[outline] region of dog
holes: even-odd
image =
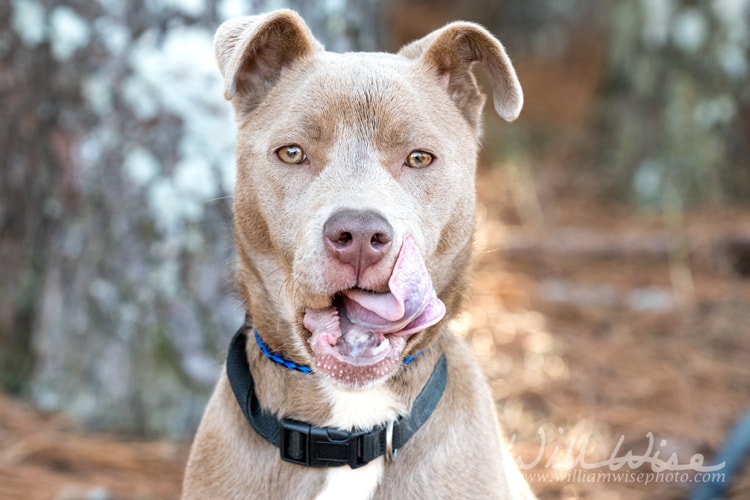
[[[523,105],[522,89],[502,44],[477,23],[455,22],[403,47],[398,53],[326,53],[297,12],[280,9],[269,14],[232,19],[219,26],[213,46],[225,84],[224,96],[233,105],[237,126],[237,180],[233,203],[234,232],[238,254],[237,287],[247,309],[246,323],[234,337],[225,368],[209,401],[191,449],[183,484],[184,499],[402,499],[528,499],[533,497],[499,432],[491,394],[473,352],[447,326],[465,301],[475,217],[475,170],[481,132],[481,113],[485,100],[471,71],[475,63],[485,68],[491,83],[495,111],[507,121],[515,120]]]

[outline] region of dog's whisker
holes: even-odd
[[[226,199],[233,199],[233,195],[226,195],[228,196],[224,196],[211,199],[204,201],[204,204],[209,204],[218,201]]]
[[[281,267],[277,267],[277,268],[270,271],[265,275],[264,274],[264,279],[266,279],[275,273],[283,271],[283,270]]]

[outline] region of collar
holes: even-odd
[[[312,371],[309,366],[297,364],[285,357],[283,354],[270,350],[258,333],[257,330],[253,329],[256,342],[265,356],[275,362],[286,367],[286,368],[299,371],[305,373],[309,373]],[[403,360],[403,363],[406,364],[412,361],[423,353],[422,349],[415,354],[408,357]]]
[[[235,397],[248,422],[261,437],[280,449],[281,459],[288,462],[314,467],[327,467],[347,465],[354,469],[365,465],[376,458],[385,455],[387,460],[394,460],[397,451],[428,419],[441,399],[447,380],[447,362],[445,354],[441,355],[424,387],[415,400],[410,413],[386,424],[367,431],[358,430],[350,431],[329,427],[317,427],[309,423],[287,418],[280,418],[262,409],[254,391],[254,383],[247,360],[246,347],[247,342],[246,327],[242,326],[235,334],[230,344],[226,365],[227,375]],[[256,332],[256,339],[267,357],[267,349]]]

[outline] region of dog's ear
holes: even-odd
[[[262,15],[234,18],[223,23],[218,29],[214,38],[214,46],[215,56],[224,79],[224,96],[228,101],[239,97],[242,103],[234,102],[235,106],[241,105],[242,109],[251,110],[256,106],[268,88],[273,85],[280,75],[283,68],[302,58],[310,56],[323,49],[322,45],[314,38],[304,21],[296,12],[286,9],[281,9]]]
[[[495,109],[500,116],[507,121],[515,120],[520,113],[523,103],[522,90],[513,66],[501,43],[483,27],[469,22],[453,22],[430,34],[403,47],[398,54],[411,59],[421,59],[435,72],[436,76],[472,126],[478,125],[484,97],[479,90],[471,69],[474,63],[478,62],[486,68],[491,81]]]

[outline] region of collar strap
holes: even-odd
[[[269,350],[268,346],[263,341],[256,330],[254,328],[254,335],[257,343],[264,355],[273,361],[290,369],[300,371],[304,373],[310,373],[311,369],[309,366],[296,364],[287,358],[282,354]]]
[[[415,400],[410,414],[368,431],[350,431],[329,427],[319,427],[289,418],[278,419],[276,415],[263,410],[254,392],[254,382],[249,368],[246,351],[247,336],[243,325],[235,334],[230,344],[226,365],[227,374],[235,397],[249,423],[259,435],[275,446],[280,448],[281,459],[288,462],[314,467],[329,467],[347,465],[354,469],[362,466],[383,455],[390,459],[395,457],[396,452],[428,419],[441,399],[447,380],[447,358],[442,354],[427,382]]]
[[[256,329],[253,329],[256,342],[265,356],[273,361],[286,367],[292,370],[296,370],[305,373],[309,373],[312,371],[310,367],[306,365],[300,365],[290,360],[280,353],[270,350],[269,348],[261,338]],[[423,353],[422,349],[415,354],[408,357],[403,360],[403,364],[407,364]]]

